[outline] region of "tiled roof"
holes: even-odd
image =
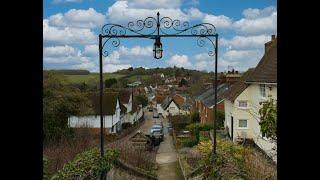
[[[105,92],[103,96],[103,100],[102,104],[103,108],[103,115],[113,115],[115,112],[116,108],[117,100],[119,96],[119,93],[115,92]],[[91,100],[93,111],[94,111],[94,115],[100,115],[100,98],[99,93],[95,93],[93,94],[89,94],[89,99]],[[126,108],[120,102],[121,114],[122,114],[126,112]]]
[[[225,83],[226,84],[222,84],[217,87],[217,103],[221,101],[224,98],[223,95],[228,89],[228,85]],[[202,100],[203,104],[207,107],[210,107],[214,105],[214,101],[215,99],[214,94],[214,90],[210,90],[211,94],[209,96]]]
[[[156,98],[155,96],[157,104],[161,104],[164,100],[166,97],[161,95],[156,95]]]
[[[132,93],[130,89],[123,89],[119,91],[119,94],[120,102],[124,104],[128,104],[130,97],[131,93]]]
[[[185,100],[184,97],[180,96],[182,95],[177,94],[173,96],[173,100],[176,101],[174,102],[180,106],[183,104],[184,104]]]
[[[248,87],[248,84],[244,82],[250,77],[250,75],[254,70],[254,68],[251,68],[247,70],[237,82],[232,85],[231,86],[226,92],[224,92],[222,96],[223,96],[227,99],[233,101]]]
[[[255,69],[250,76],[250,77],[245,81],[249,83],[251,82],[255,82],[272,83],[276,83],[277,81],[277,39],[274,40],[270,42],[268,42],[266,46],[270,47],[269,48],[269,49],[264,55]]]

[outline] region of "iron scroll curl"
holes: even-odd
[[[134,36],[144,38],[155,39],[155,37],[177,37],[187,35],[197,37],[197,45],[203,48],[207,41],[215,48],[215,44],[212,38],[213,37],[217,38],[216,27],[212,24],[208,23],[204,23],[198,24],[191,26],[188,21],[181,21],[177,19],[174,20],[169,17],[165,17],[159,18],[159,13],[157,18],[153,17],[148,17],[143,20],[139,20],[133,21],[128,22],[127,27],[119,24],[106,24],[102,27],[101,31],[101,35],[105,37],[102,47],[103,48],[108,45],[111,47],[118,47],[121,43],[119,38],[129,38]],[[108,51],[103,50],[103,56],[106,57],[109,55]],[[214,51],[209,51],[208,54],[210,57],[215,55]]]

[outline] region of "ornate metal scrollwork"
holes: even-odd
[[[169,17],[165,17],[159,18],[159,12],[156,18],[152,17],[148,17],[143,20],[138,20],[129,22],[126,27],[118,24],[107,24],[102,27],[102,34],[106,39],[104,42],[102,47],[104,47],[107,43],[111,43],[111,46],[116,47],[120,45],[120,38],[129,38],[133,36],[141,36],[141,38],[150,38],[170,36],[172,37],[181,35],[187,35],[191,36],[198,37],[197,42],[198,46],[203,47],[207,40],[213,45],[215,49],[215,44],[210,37],[216,36],[216,30],[215,26],[209,23],[203,23],[192,26],[189,25],[189,22],[186,21],[182,22],[179,20],[173,20]],[[208,51],[209,56],[214,56],[214,51]],[[102,51],[104,56],[108,56],[110,54],[106,51]]]

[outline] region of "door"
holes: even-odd
[[[233,116],[231,116],[231,138],[233,142]]]

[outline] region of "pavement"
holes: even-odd
[[[172,136],[169,135],[168,130],[168,122],[167,118],[161,118],[162,121],[163,119],[164,131],[164,141],[162,142],[161,143],[156,156],[156,162],[158,163],[159,167],[157,174],[158,174],[158,179],[161,180],[184,180],[177,158],[177,153],[173,144]]]

